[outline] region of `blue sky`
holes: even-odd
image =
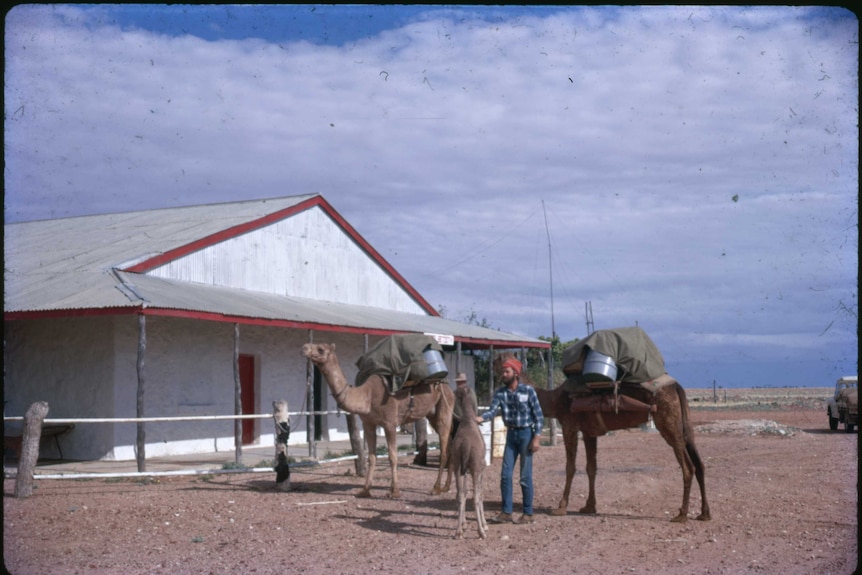
[[[585,305],[590,302],[596,329],[639,324],[657,341],[671,373],[687,386],[830,385],[841,375],[856,373],[858,357],[858,20],[845,9],[796,7],[336,6],[55,5],[19,5],[5,15],[5,221],[9,222],[320,192],[429,302],[454,319],[483,318],[493,327],[534,337],[551,334],[551,273],[555,331],[564,340],[586,336]]]

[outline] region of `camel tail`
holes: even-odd
[[[695,444],[693,429],[691,425],[690,412],[686,394],[684,388],[677,381],[675,385],[680,405],[683,430],[686,451],[690,458],[696,469],[702,470],[704,467]]]

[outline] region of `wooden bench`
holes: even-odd
[[[63,459],[63,455],[59,440],[59,437],[71,431],[75,427],[74,424],[47,424],[42,426],[40,441],[44,441],[53,438],[61,459]],[[21,429],[11,430],[7,428],[4,432],[4,456],[6,451],[10,449],[14,450],[16,456],[20,457],[23,437]]]

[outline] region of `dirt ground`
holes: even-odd
[[[581,444],[568,516],[554,517],[548,514],[561,497],[565,466],[563,446],[545,446],[534,459],[537,521],[532,525],[491,525],[487,540],[478,539],[472,504],[468,503],[469,528],[464,540],[453,540],[457,516],[454,486],[445,496],[429,495],[436,471],[411,465],[412,457],[403,455],[399,469],[402,499],[387,500],[388,465],[379,465],[372,500],[353,497],[361,484],[350,461],[294,469],[291,492],[273,491],[274,477],[265,473],[140,479],[39,480],[32,498],[16,500],[13,480],[4,480],[3,550],[6,570],[17,575],[270,573],[345,574],[392,573],[598,573],[727,574],[760,573],[849,575],[856,570],[858,558],[858,434],[829,431],[822,398],[752,395],[728,398],[714,408],[710,393],[690,393],[699,450],[707,465],[707,492],[713,520],[695,521],[702,501],[694,486],[689,520],[686,524],[669,523],[681,503],[682,477],[672,452],[656,432],[637,429],[615,432],[599,439],[598,514],[578,515],[588,489]],[[495,460],[484,476],[486,511],[490,517],[500,509],[499,480],[500,462]],[[516,515],[520,510],[520,491],[515,487]]]

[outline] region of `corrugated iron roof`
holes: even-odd
[[[119,274],[133,292],[146,300],[145,307],[154,310],[176,310],[185,312],[194,317],[267,324],[305,326],[325,330],[387,333],[400,332],[434,333],[452,335],[459,339],[481,344],[485,343],[535,346],[547,343],[535,339],[450,320],[441,317],[392,311],[370,307],[283,296],[179,281],[120,272]]]
[[[116,287],[118,282],[112,271],[189,244],[218,232],[296,205],[315,195],[304,195],[292,197],[231,203],[229,208],[222,204],[65,218],[4,225],[4,312],[91,309],[137,306],[139,302],[132,302]]]
[[[271,323],[277,325],[313,327],[326,330],[438,333],[452,335],[464,341],[500,345],[547,347],[548,342],[427,315],[388,311],[384,309],[298,298],[163,279],[122,270],[238,226],[296,206],[318,195],[314,194],[272,199],[104,215],[87,216],[4,225],[5,276],[4,313],[7,320],[61,312],[65,315],[97,311],[122,313],[144,309],[145,313],[170,315],[177,313],[205,319]]]

